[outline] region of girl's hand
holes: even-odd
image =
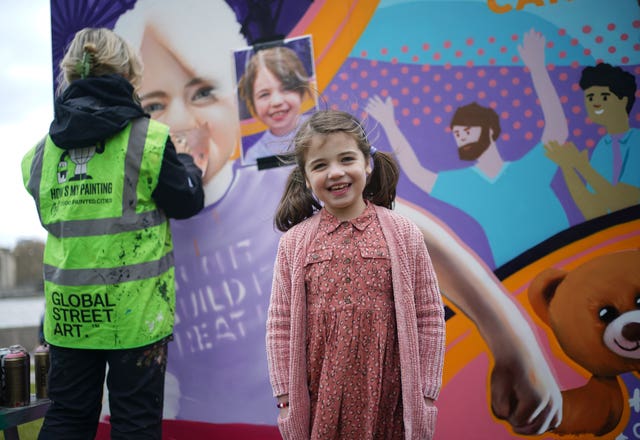
[[[282,419],[287,417],[289,413],[289,408],[287,407],[283,408],[280,408],[279,411],[279,418],[283,418]]]
[[[285,418],[288,416],[289,412],[289,398],[288,394],[286,395],[282,395],[277,397],[277,406],[279,409],[279,418]]]

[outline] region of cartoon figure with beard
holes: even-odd
[[[535,90],[540,101],[545,123],[541,141],[524,156],[516,161],[506,161],[500,154],[497,143],[501,130],[499,117],[495,110],[473,103],[458,108],[453,116],[450,127],[457,145],[460,159],[474,163],[469,167],[436,173],[421,164],[414,150],[396,124],[392,100],[389,96],[385,101],[376,95],[368,101],[366,111],[378,121],[385,132],[407,177],[423,191],[464,211],[474,218],[482,227],[489,241],[496,266],[500,266],[535,244],[568,227],[569,223],[564,209],[550,185],[558,167],[545,156],[544,143],[554,140],[562,144],[568,135],[567,123],[560,100],[546,69],[544,56],[545,38],[540,34],[532,30],[524,35],[523,42],[518,48],[521,58],[530,72]]]
[[[565,181],[574,200],[586,219],[590,219],[614,211],[640,203],[640,129],[630,127],[629,116],[635,101],[636,85],[635,76],[619,67],[604,63],[583,68],[579,84],[584,94],[585,107],[590,120],[606,129],[606,133],[594,148],[590,158],[587,150],[578,151],[573,142],[568,142],[564,145],[553,141],[546,145],[549,157],[561,167]]]

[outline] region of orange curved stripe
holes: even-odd
[[[300,37],[311,33],[315,67],[316,85],[318,94],[322,93],[346,59],[362,33],[367,26],[379,2],[378,0],[371,1],[365,0],[328,0],[320,1],[316,0],[301,19],[298,24],[286,38]],[[268,129],[261,121],[252,119],[241,122],[241,136],[248,136]],[[315,101],[309,100],[303,104],[303,111],[307,111],[315,105]]]
[[[308,34],[312,35],[313,46],[319,92],[323,91],[341,66],[364,30],[367,26],[379,2],[378,0],[325,0],[311,6],[296,28],[290,33],[289,38]]]
[[[565,354],[546,325],[542,324],[531,308],[526,294],[529,284],[535,276],[545,269],[551,267],[556,267],[570,270],[589,260],[601,255],[624,250],[640,248],[640,220],[634,220],[629,222],[614,226],[577,240],[543,257],[510,276],[503,281],[504,286],[514,294],[514,300],[519,303],[537,327],[545,333],[554,356],[573,367],[581,374],[581,369],[571,360]],[[443,376],[443,384],[445,384],[464,368],[467,363],[485,350],[493,362],[493,357],[478,332],[473,322],[457,310],[455,306],[447,304],[458,314],[447,322],[447,341],[446,366]]]

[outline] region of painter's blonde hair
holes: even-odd
[[[86,76],[93,77],[111,74],[118,74],[127,79],[135,88],[139,87],[142,74],[142,62],[132,46],[117,34],[107,28],[85,28],[76,33],[60,63],[60,75],[58,89],[59,94],[72,82]]]

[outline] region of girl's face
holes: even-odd
[[[293,131],[296,127],[300,112],[302,101],[302,96],[298,91],[286,90],[280,80],[264,66],[259,67],[254,83],[253,92],[253,102],[257,117],[268,126],[270,131],[275,135],[280,136],[284,135]]]
[[[356,217],[362,213],[366,206],[362,195],[371,169],[353,137],[343,132],[337,132],[326,135],[315,135],[306,153],[304,170],[307,185],[324,205],[329,212],[341,220],[348,220]]]
[[[221,94],[216,81],[225,66],[221,66],[220,72],[211,72],[211,78],[198,77],[192,69],[181,62],[178,56],[158,39],[152,31],[145,33],[140,50],[144,65],[144,70],[139,93],[141,98],[143,108],[154,118],[168,125],[174,138],[186,140],[188,149],[203,172],[203,179],[206,184],[229,160],[238,142],[239,125],[236,106],[232,94]]]

